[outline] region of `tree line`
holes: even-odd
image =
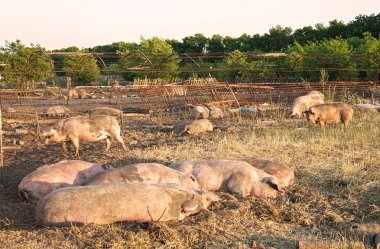
[[[76,84],[86,84],[97,80],[100,75],[117,75],[128,81],[138,78],[168,78],[179,77],[183,78],[211,76],[221,80],[237,81],[241,80],[290,79],[301,81],[318,81],[321,71],[328,74],[328,80],[371,80],[373,72],[380,69],[380,14],[367,16],[360,15],[347,24],[336,20],[330,22],[328,26],[318,24],[313,27],[309,26],[293,31],[288,27],[277,26],[269,30],[268,34],[252,36],[245,34],[237,38],[225,37],[214,34],[210,39],[201,34],[185,37],[182,41],[163,39],[156,37],[149,39],[141,38],[139,43],[120,42],[89,48],[81,49],[74,47],[55,50],[52,52],[74,52],[68,56],[49,56],[44,48],[38,45],[25,46],[18,40],[14,42],[6,42],[5,46],[0,48],[0,67],[1,81],[15,84],[15,86],[27,87],[31,83],[41,81],[54,75],[63,76],[70,76]],[[282,52],[285,53],[273,56],[259,56],[266,52]],[[111,52],[111,55],[100,57],[97,53]]]

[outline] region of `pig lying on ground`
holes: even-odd
[[[20,183],[18,187],[19,196],[30,202],[35,203],[44,196],[55,190],[63,187],[84,185],[91,178],[95,175],[112,168],[109,166],[98,164],[77,160],[71,160],[67,161],[62,161],[55,164],[42,166],[33,172],[27,175]]]
[[[210,113],[210,114],[209,118],[212,119],[221,119],[225,117],[224,111],[220,108],[216,108],[218,107],[214,108],[211,108]]]
[[[65,141],[71,141],[74,146],[76,152],[75,155],[79,157],[79,141],[92,142],[104,139],[106,139],[107,144],[106,148],[106,152],[110,149],[111,143],[110,138],[115,138],[119,142],[120,142],[124,150],[128,150],[120,134],[121,129],[118,120],[114,117],[103,115],[98,115],[96,116],[80,116],[68,118],[60,121],[54,126],[49,128],[47,131],[43,132],[42,137],[46,137],[44,144],[46,145],[58,142],[63,142],[62,147],[65,152],[67,151]]]
[[[174,126],[174,130],[176,131],[181,135],[185,133],[199,135],[197,134],[201,133],[214,130],[213,129],[213,126],[211,122],[207,119],[198,119],[200,120],[196,120],[184,123],[179,123]]]
[[[84,99],[87,95],[87,93],[85,89],[77,88],[73,88],[69,89],[69,90],[67,94],[67,98],[70,99],[75,99],[79,98],[80,99]]]
[[[195,106],[191,109],[191,113],[194,119],[200,119],[198,118],[205,119],[209,118],[210,112],[208,108],[202,105],[198,105],[200,106]]]
[[[70,112],[71,111],[67,108],[63,106],[52,106],[54,107],[50,107],[44,110],[44,114],[48,116],[62,116]]]
[[[380,248],[380,224],[373,223],[369,223],[367,224],[355,224],[351,227],[354,232],[358,235],[360,240],[364,239],[377,249]]]
[[[150,184],[131,182],[115,183],[66,188],[55,191],[46,196],[38,202],[36,210],[36,219],[37,225],[44,226],[59,226],[80,225],[92,223],[97,224],[109,224],[122,221],[138,221],[143,222],[158,221],[181,220],[190,215],[197,213],[201,210],[206,210],[211,202],[219,200],[215,194],[204,190],[187,190],[175,184]]]
[[[88,111],[89,115],[105,115],[114,116],[118,116],[118,117],[124,113],[120,110],[115,108],[105,107],[99,107],[89,110]]]
[[[258,197],[268,197],[275,198],[284,191],[280,187],[275,177],[270,175],[259,169],[253,167],[246,162],[233,160],[188,160],[175,163],[169,166],[185,173],[192,174],[203,188],[210,191],[219,191],[240,194],[244,197],[251,195]]]
[[[99,174],[93,177],[87,184],[100,184],[116,182],[141,182],[150,184],[157,183],[172,183],[177,184],[181,186],[186,189],[201,189],[201,187],[193,176],[173,169],[161,164],[153,163],[139,163],[113,169]]]
[[[327,103],[316,105],[310,108],[305,113],[308,121],[314,125],[318,124],[323,127],[327,124],[334,124],[343,123],[345,128],[347,128],[349,123],[352,119],[353,113],[353,109],[345,103],[336,102],[334,103]]]
[[[311,107],[315,105],[324,103],[324,96],[321,92],[317,91],[311,91],[305,95],[297,97],[294,101],[291,108],[290,115],[292,118],[296,117],[301,118],[304,112],[305,112]]]
[[[262,115],[262,112],[257,108],[242,107],[240,108],[239,109],[241,117],[245,117],[252,118],[258,117]]]
[[[231,160],[236,160],[243,161],[258,169],[262,170],[270,175],[276,177],[278,183],[280,188],[285,188],[294,184],[294,172],[287,166],[278,162],[267,160],[263,160],[252,158],[236,158],[238,159],[233,159]]]
[[[369,111],[380,112],[380,105],[364,104],[356,104],[352,106],[354,107],[353,108],[360,110],[367,111]]]

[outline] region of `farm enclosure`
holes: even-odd
[[[157,162],[167,165],[180,160],[195,158],[219,158],[252,157],[279,161],[290,166],[296,173],[296,185],[287,191],[285,198],[277,200],[270,200],[242,197],[221,193],[222,201],[212,205],[209,212],[190,217],[181,222],[143,223],[124,222],[106,226],[90,226],[59,229],[49,228],[36,228],[34,222],[34,206],[22,201],[17,195],[17,185],[24,176],[41,165],[54,163],[64,159],[74,159],[73,154],[65,156],[58,145],[52,145],[44,148],[37,146],[34,122],[35,113],[49,105],[62,104],[62,99],[35,100],[23,99],[24,103],[20,106],[12,104],[16,113],[9,113],[11,119],[17,119],[17,112],[31,113],[25,120],[31,123],[12,128],[12,123],[4,123],[5,135],[25,141],[20,150],[5,151],[5,185],[1,186],[0,225],[0,247],[27,248],[43,247],[50,248],[64,247],[68,248],[101,247],[123,248],[128,247],[149,248],[153,247],[166,248],[211,247],[234,248],[259,248],[260,244],[266,247],[283,248],[295,248],[298,240],[333,240],[348,243],[353,239],[348,228],[355,222],[376,222],[380,221],[379,192],[380,188],[379,161],[380,114],[355,111],[353,122],[346,131],[334,126],[327,127],[325,131],[310,128],[305,120],[291,120],[286,118],[284,106],[271,102],[266,108],[264,118],[256,120],[234,117],[215,122],[216,128],[213,132],[202,135],[181,137],[171,132],[173,124],[187,117],[185,112],[162,112],[148,116],[131,117],[125,116],[123,123],[123,136],[130,149],[129,153],[122,151],[120,147],[113,145],[109,153],[103,154],[103,143],[83,143],[80,147],[82,160],[105,163],[116,167],[138,162]],[[108,98],[100,99],[70,100],[68,107],[79,113],[89,108],[102,105],[125,108],[142,107],[137,98]],[[23,129],[33,132],[18,135],[15,129]],[[31,107],[27,101],[34,101]]]

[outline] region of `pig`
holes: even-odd
[[[214,108],[212,108],[211,107],[210,114],[209,118],[214,119],[221,119],[225,117],[225,115],[222,109],[221,108],[217,108],[218,107]]]
[[[187,190],[175,184],[150,184],[134,182],[126,182],[122,183],[113,183],[97,185],[91,185],[76,187],[70,187],[54,191],[40,200],[37,205],[35,218],[38,226],[63,226],[91,224],[110,224],[115,222],[128,221],[148,222],[155,221],[183,220],[187,216],[197,213],[202,210],[206,210],[212,201],[219,200],[218,196],[210,192],[203,190]]]
[[[363,238],[367,241],[373,246],[377,249],[380,248],[380,224],[373,223],[369,223],[367,224],[354,224],[351,228],[360,238],[358,239],[362,240]]]
[[[115,138],[122,146],[125,151],[128,150],[120,134],[121,130],[118,120],[114,117],[105,115],[96,115],[94,116],[81,116],[73,117],[61,120],[55,125],[42,133],[42,137],[47,137],[42,144],[46,145],[59,142],[62,142],[62,149],[67,153],[66,141],[71,141],[75,149],[75,155],[79,157],[79,141],[92,142],[105,139],[107,143],[105,151],[106,152],[110,149],[111,143],[110,138]]]
[[[180,133],[178,134],[181,135],[185,133],[197,135],[204,132],[211,131],[213,130],[213,126],[211,122],[207,119],[198,119],[200,120],[196,120],[188,122],[183,123],[179,123],[174,126],[174,130]]]
[[[104,165],[93,163],[77,160],[70,160],[68,161],[61,161],[55,164],[42,166],[22,179],[18,187],[20,197],[32,203],[35,203],[49,193],[57,189],[70,186],[78,186],[86,184],[88,180],[97,174],[112,168],[111,166]]]
[[[330,103],[319,104],[314,106],[310,108],[305,112],[307,120],[314,125],[319,124],[323,128],[327,124],[334,124],[343,123],[345,129],[347,128],[349,123],[352,119],[353,113],[353,109],[345,103],[338,102]]]
[[[99,107],[89,110],[88,111],[89,115],[105,115],[114,116],[118,116],[118,117],[124,113],[120,110],[115,108],[105,107]]]
[[[87,95],[87,93],[85,89],[79,88],[70,88],[67,92],[66,98],[69,99],[75,99],[79,98],[80,99],[84,99]],[[65,93],[65,91],[62,92]]]
[[[242,195],[244,197],[252,195],[253,196],[267,198],[265,197],[274,198],[279,197],[284,191],[280,187],[275,177],[270,175],[259,169],[253,167],[246,162],[233,160],[189,160],[185,161],[181,161],[173,164],[170,167],[188,174],[192,174],[203,188],[210,191],[217,191],[228,192]]]
[[[210,112],[208,108],[202,105],[197,105],[199,106],[194,106],[191,111],[191,113],[194,119],[200,119],[198,118],[205,119],[209,118]]]
[[[257,108],[242,107],[240,108],[239,109],[241,117],[255,118],[261,116],[262,114],[261,110],[260,110]]]
[[[52,106],[54,107],[50,107],[44,110],[44,114],[47,116],[61,116],[65,115],[71,111],[67,108],[63,106]]]
[[[294,184],[294,173],[292,169],[285,165],[275,161],[257,159],[253,158],[245,157],[247,158],[243,158],[231,159],[232,160],[236,160],[245,162],[252,166],[265,172],[275,177],[276,177],[278,183],[280,188],[285,188]]]
[[[292,107],[291,105],[290,115],[293,119],[294,118],[296,117],[301,118],[306,111],[311,107],[315,105],[324,103],[324,96],[321,92],[317,91],[311,91],[305,95],[297,97],[293,102]]]
[[[93,177],[87,184],[100,184],[116,182],[141,182],[150,184],[155,183],[174,183],[179,185],[187,189],[201,189],[201,187],[194,177],[194,176],[173,169],[161,164],[153,163],[141,163],[137,164],[134,164],[117,168],[99,174]]]
[[[367,111],[380,112],[380,105],[366,104],[357,104],[353,105],[353,108],[360,110]]]

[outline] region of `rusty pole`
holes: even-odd
[[[4,158],[3,149],[3,138],[2,121],[2,112],[0,108],[0,168],[2,183],[2,185],[5,185],[4,173],[3,169],[4,167],[3,156]]]

